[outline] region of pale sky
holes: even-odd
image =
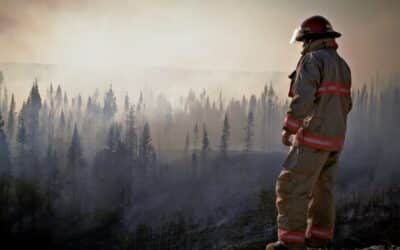
[[[137,1],[117,0],[113,1],[75,0],[0,0],[0,62],[34,62],[46,64],[77,64],[101,68],[126,65],[174,67],[205,69],[257,71],[274,71],[291,72],[299,56],[300,46],[290,45],[289,40],[294,29],[308,16],[319,14],[327,17],[335,29],[344,35],[338,40],[340,53],[346,59],[352,68],[355,81],[366,81],[378,71],[384,74],[400,71],[400,55],[398,46],[400,39],[400,1],[373,1],[369,0],[337,1],[322,0],[318,1],[301,1],[233,0],[229,1],[209,0],[184,0]]]

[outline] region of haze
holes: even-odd
[[[294,28],[305,18],[311,15],[320,14],[330,19],[335,29],[342,33],[344,37],[339,40],[340,52],[348,61],[353,70],[354,81],[356,85],[368,80],[377,73],[390,74],[398,71],[400,65],[397,44],[400,38],[400,19],[397,12],[400,8],[400,1],[165,1],[131,1],[39,0],[33,1],[11,0],[0,0],[0,36],[1,62],[32,63],[70,65],[77,65],[99,70],[127,67],[153,67],[260,72],[269,71],[290,72],[294,67],[299,56],[300,46],[289,45],[288,41]]]

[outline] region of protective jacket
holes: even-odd
[[[296,144],[303,145],[314,148],[329,151],[340,151],[343,145],[346,131],[346,126],[347,116],[352,107],[351,96],[351,74],[349,66],[337,53],[337,45],[334,39],[323,39],[313,41],[305,45],[302,54],[295,71],[289,76],[292,80],[290,88],[289,95],[292,99],[282,128],[296,135]]]

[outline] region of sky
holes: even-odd
[[[0,62],[7,62],[80,65],[101,69],[126,66],[163,67],[199,69],[253,71],[271,71],[290,72],[296,64],[302,46],[289,44],[289,40],[294,29],[307,17],[317,14],[324,15],[331,21],[333,28],[342,33],[343,37],[338,40],[340,53],[348,62],[353,72],[354,81],[359,82],[366,81],[377,73],[388,74],[399,71],[400,64],[398,44],[400,39],[400,18],[397,13],[400,8],[400,1],[344,0],[295,1],[285,0],[276,1],[258,0],[241,1],[237,0],[181,0],[137,1],[117,0],[113,1],[99,0],[0,0]]]

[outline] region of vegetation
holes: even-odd
[[[102,97],[99,91],[85,98],[82,93],[71,98],[60,86],[50,85],[44,96],[40,91],[39,83],[35,80],[27,100],[17,104],[14,94],[10,97],[3,83],[0,89],[0,227],[2,238],[15,248],[38,246],[44,249],[261,249],[265,242],[275,238],[274,180],[279,171],[286,150],[280,143],[280,132],[287,101],[279,99],[271,85],[265,87],[261,94],[227,101],[220,92],[218,100],[211,100],[205,91],[198,95],[191,91],[175,105],[162,94],[156,97],[151,93],[143,92],[136,101],[127,94],[120,103],[111,86]],[[378,88],[376,82],[353,91],[353,108],[349,121],[348,137],[338,178],[338,201],[337,247],[348,246],[357,247],[384,240],[399,244],[396,236],[400,230],[398,167],[400,149],[397,145],[400,135],[397,125],[399,121],[397,108],[400,103],[400,88],[394,82]],[[360,228],[353,230],[355,224]]]

